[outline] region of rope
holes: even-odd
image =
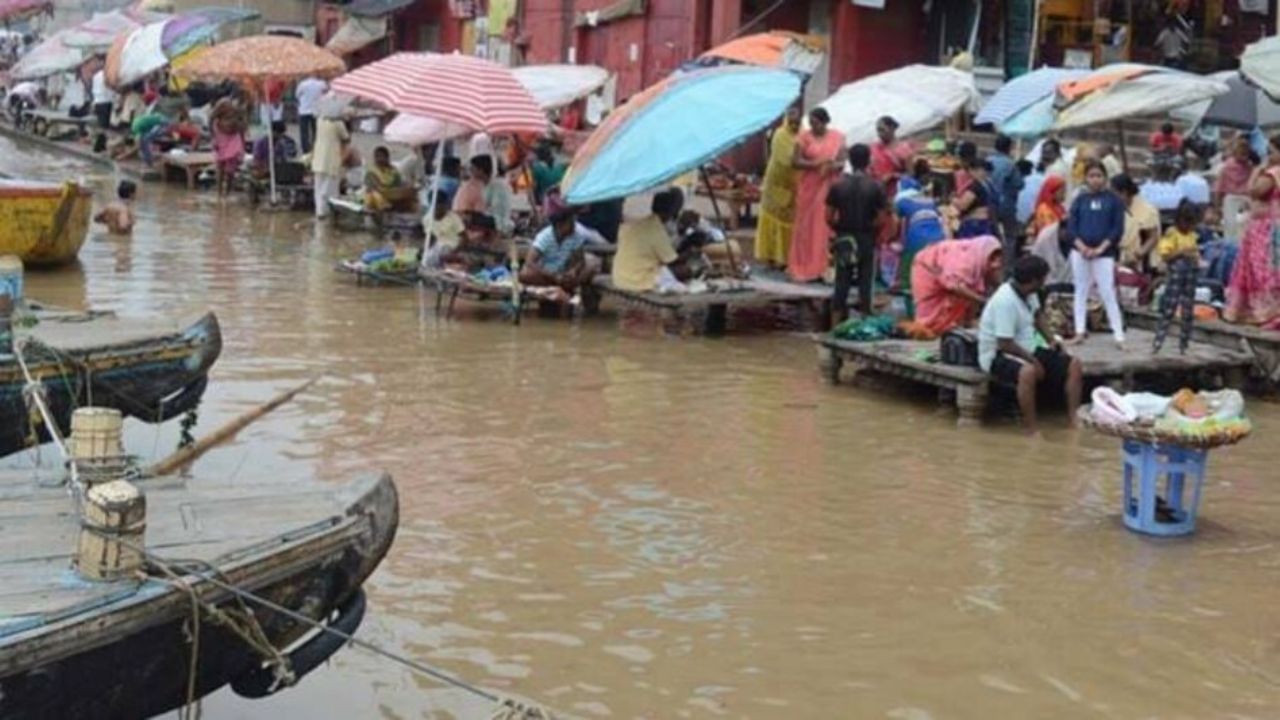
[[[497,706],[492,720],[552,720],[555,716],[541,706],[511,698],[505,698],[446,672],[393,652],[331,627],[310,617],[236,586],[219,578],[225,576],[218,568],[203,560],[165,559],[125,541],[120,541],[122,545],[141,553],[148,562],[161,570],[175,586],[180,577],[174,568],[184,566],[197,566],[205,568],[205,572],[187,571],[203,581],[236,597],[243,608],[246,601],[280,614],[320,632],[327,633],[354,645],[442,683],[467,692]],[[252,613],[245,608],[256,632],[253,639],[240,634],[241,629],[233,625],[228,626],[252,647],[265,655],[269,652],[270,662],[277,662],[277,684],[289,685],[296,681],[288,667],[288,660],[269,642]],[[225,612],[201,600],[207,614],[215,620]],[[281,666],[290,674],[287,680],[282,683],[280,675]],[[188,584],[194,596],[198,592]]]

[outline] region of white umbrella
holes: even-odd
[[[68,31],[64,30],[51,36],[28,51],[9,71],[10,76],[16,80],[34,80],[73,70],[83,64],[87,58],[85,52],[79,48],[67,47],[63,41]]]
[[[159,21],[139,28],[131,32],[125,41],[120,53],[117,87],[125,87],[143,79],[168,65],[169,59],[162,47],[162,38],[167,21]]]
[[[1280,36],[1272,36],[1248,45],[1240,58],[1240,73],[1252,83],[1258,86],[1272,98],[1280,99]]]
[[[898,134],[905,137],[923,132],[943,123],[962,109],[977,102],[980,97],[972,73],[953,68],[922,65],[912,65],[875,75],[847,84],[820,105],[831,115],[833,127],[844,134],[848,144],[873,142],[877,137],[875,128],[878,118],[887,115],[893,117],[899,124]]]
[[[529,92],[543,110],[553,110],[567,105],[594,92],[606,83],[610,73],[602,67],[592,65],[550,64],[517,67],[512,70],[513,75]]]
[[[1111,84],[1091,90],[1063,104],[1060,96],[1060,106],[1053,128],[1060,131],[1119,121],[1132,117],[1156,115],[1226,94],[1230,89],[1226,82],[1210,77],[1154,68],[1142,74],[1123,78]]]

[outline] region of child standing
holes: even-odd
[[[1082,342],[1087,335],[1087,303],[1091,288],[1096,285],[1106,311],[1107,318],[1117,345],[1124,345],[1123,317],[1119,305],[1115,282],[1115,261],[1124,231],[1126,211],[1121,198],[1107,188],[1105,168],[1098,160],[1088,160],[1084,167],[1085,186],[1072,204],[1067,218],[1065,239],[1071,243],[1070,261],[1074,286],[1074,313],[1075,342]]]
[[[1153,353],[1159,353],[1168,333],[1169,326],[1177,309],[1181,307],[1181,334],[1179,340],[1180,353],[1185,354],[1190,342],[1194,318],[1195,295],[1200,262],[1197,226],[1200,220],[1199,207],[1184,199],[1177,209],[1175,226],[1170,228],[1158,243],[1157,252],[1167,268],[1167,280],[1163,296],[1160,303],[1160,317],[1155,335]]]
[[[110,203],[93,218],[95,222],[106,225],[110,233],[118,235],[126,235],[131,234],[135,221],[135,217],[131,205],[137,189],[136,184],[129,180],[122,180],[117,187],[117,200]]]

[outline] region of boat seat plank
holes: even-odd
[[[295,535],[332,524],[343,515],[350,502],[378,480],[374,478],[336,486],[309,481],[284,486],[234,485],[205,480],[184,481],[166,478],[139,482],[147,496],[146,546],[159,554],[175,558],[220,562]],[[0,531],[7,540],[0,547],[0,636],[135,592],[135,582],[94,583],[78,578],[71,565],[80,526],[66,488],[36,484],[30,473],[0,472]]]
[[[127,345],[154,339],[158,336],[179,335],[199,321],[200,315],[191,315],[177,318],[156,317],[152,318],[125,318],[114,316],[101,316],[82,319],[73,317],[64,319],[44,320],[30,329],[15,329],[16,338],[29,336],[40,342],[56,348],[71,351],[81,351],[104,347]]]

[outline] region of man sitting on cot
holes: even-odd
[[[674,227],[683,205],[683,195],[679,189],[669,188],[655,194],[651,202],[651,214],[641,219],[623,223],[619,229],[618,246],[612,269],[613,286],[620,290],[639,292],[683,289],[682,281],[688,276],[682,271],[689,266],[673,243],[670,232]],[[691,249],[701,258],[700,245]]]
[[[470,215],[465,222],[465,229],[454,248],[442,252],[441,265],[448,267],[455,267],[472,273],[504,265],[508,257],[508,243],[499,236],[494,219],[486,215]]]
[[[1046,390],[1065,394],[1069,425],[1074,427],[1082,393],[1083,373],[1081,361],[1067,354],[1047,326],[1040,311],[1039,293],[1049,273],[1049,264],[1037,255],[1020,257],[1014,266],[1012,278],[1000,286],[988,301],[981,316],[979,327],[979,366],[997,381],[1016,387],[1019,408],[1028,433],[1039,436],[1036,413],[1038,391]]]
[[[550,224],[538,233],[529,250],[519,275],[521,284],[532,287],[557,287],[571,294],[589,285],[602,267],[599,259],[586,253],[586,247],[599,241],[597,236],[576,221],[576,214],[572,209],[562,208],[556,210],[550,219]]]

